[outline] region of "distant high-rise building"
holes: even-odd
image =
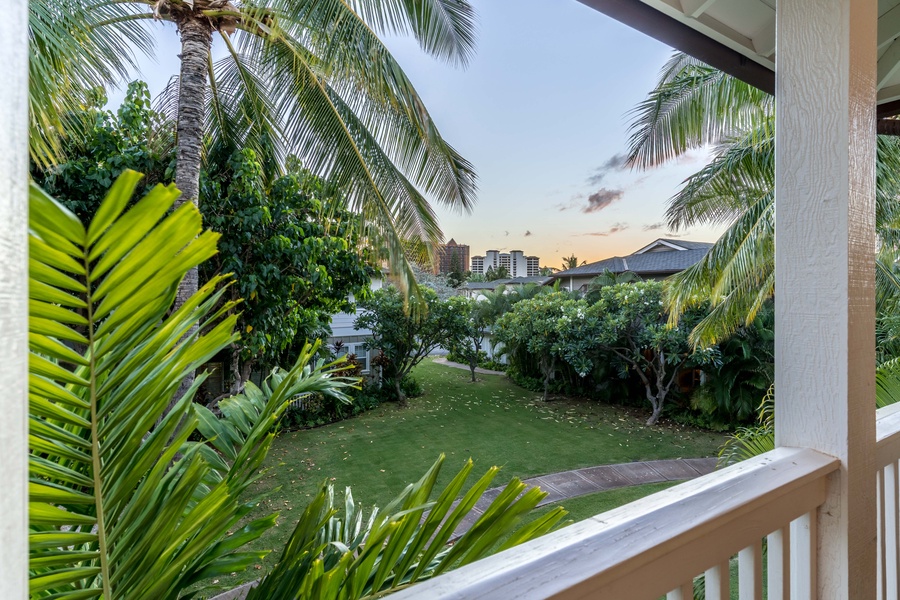
[[[470,262],[470,249],[468,245],[461,244],[457,244],[453,238],[448,243],[440,246],[438,260],[436,267],[436,273],[446,274],[457,270],[464,273]]]
[[[471,266],[470,270],[474,273],[484,274],[485,270],[484,263],[486,258],[482,256],[475,256],[471,258]]]
[[[525,256],[522,250],[513,250],[508,253],[502,253],[497,250],[487,250],[484,256],[473,256],[470,264],[472,273],[481,274],[486,274],[489,269],[495,271],[502,267],[506,267],[509,277],[531,277],[540,275],[539,256]]]

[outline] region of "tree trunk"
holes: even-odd
[[[547,402],[549,399],[549,388],[551,380],[554,378],[555,370],[555,359],[549,359],[543,356],[540,361],[540,366],[544,376],[544,389],[542,401]]]
[[[240,349],[236,344],[232,344],[232,349],[230,373],[232,380],[229,391],[232,396],[240,393],[243,387],[240,369]]]
[[[407,400],[406,396],[402,390],[401,384],[402,378],[398,377],[394,379],[394,384],[397,397],[397,401],[399,405],[404,407],[407,406]]]
[[[471,382],[477,382],[476,375],[477,362],[470,362],[469,365],[471,373]]]
[[[178,29],[182,39],[181,66],[179,85],[177,128],[177,157],[175,182],[182,195],[176,202],[176,207],[188,202],[198,205],[200,170],[207,88],[207,78],[212,39],[212,28],[209,20],[201,15],[193,15],[178,21]],[[196,267],[189,271],[180,284],[173,310],[180,308],[198,289],[198,271]],[[192,371],[183,381],[176,394],[175,400],[180,399],[195,379]],[[186,334],[195,334],[196,327]]]

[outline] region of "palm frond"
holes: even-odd
[[[632,110],[632,121],[629,127],[629,163],[641,167],[650,167],[677,157],[690,149],[718,143],[729,137],[740,133],[772,115],[775,99],[766,93],[684,54],[676,52],[662,71],[657,84],[646,99]]]
[[[134,51],[149,53],[153,40],[148,36],[141,20],[142,10],[131,5],[103,0],[29,0],[29,87],[30,151],[32,159],[39,165],[46,166],[61,160],[60,138],[73,128],[71,108],[85,103],[85,95],[91,90],[121,81],[136,64]]]
[[[256,520],[228,539],[227,534],[253,507],[240,497],[254,478],[271,441],[271,426],[294,393],[309,389],[329,389],[339,396],[341,386],[350,384],[331,377],[336,365],[308,365],[315,348],[305,349],[297,366],[272,386],[266,404],[250,411],[239,398],[226,405],[224,421],[212,421],[191,402],[205,375],[201,377],[168,409],[183,378],[236,340],[234,303],[223,301],[223,278],[212,279],[178,309],[170,313],[177,287],[186,272],[215,253],[217,234],[202,231],[200,213],[189,203],[167,214],[179,193],[172,187],[158,186],[124,213],[140,176],[126,171],[116,182],[89,227],[34,186],[30,198],[30,528],[32,597],[175,598],[190,583],[251,564],[262,555],[239,550],[273,524],[272,516]],[[210,444],[222,444],[225,431],[233,454],[218,454]],[[198,443],[187,441],[198,429],[216,437]]]
[[[566,512],[558,507],[529,524],[515,529],[525,515],[547,495],[537,488],[528,489],[518,478],[511,481],[465,534],[452,544],[448,544],[457,528],[489,486],[499,470],[495,467],[489,470],[457,501],[474,466],[470,459],[444,489],[436,492],[436,483],[444,460],[443,455],[417,483],[410,485],[382,511],[374,508],[367,518],[350,491],[346,491],[342,514],[334,499],[333,487],[326,483],[307,508],[297,525],[278,564],[248,595],[248,600],[295,597],[352,600],[379,595],[437,575],[451,567],[461,566],[482,558],[498,545],[501,550],[539,536],[557,527]]]
[[[415,2],[404,0],[351,0],[351,4],[364,20],[380,31],[395,34],[412,33],[425,51],[441,59],[465,66],[471,59],[474,53],[476,40],[476,12],[468,1],[450,0],[422,0]]]

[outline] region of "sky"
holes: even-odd
[[[631,253],[659,237],[679,237],[699,241],[715,241],[722,229],[696,228],[686,231],[670,232],[663,223],[666,203],[687,176],[702,168],[708,154],[697,150],[678,161],[645,171],[635,171],[621,164],[627,148],[629,111],[647,96],[672,49],[573,0],[471,0],[478,12],[479,32],[476,56],[465,70],[429,58],[411,38],[388,37],[384,40],[417,89],[444,138],[474,164],[479,176],[478,202],[470,215],[436,207],[445,237],[470,246],[473,257],[491,249],[506,251],[514,249],[540,257],[542,266],[560,267],[564,256],[573,255],[589,262]],[[140,74],[155,95],[178,70],[179,41],[173,27],[160,24],[156,61],[142,60]],[[112,92],[109,104],[121,102],[121,92]]]

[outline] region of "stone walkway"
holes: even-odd
[[[715,468],[716,458],[695,458],[649,461],[597,466],[561,472],[526,479],[522,481],[530,486],[537,486],[549,494],[538,506],[559,502],[564,500],[598,492],[639,485],[672,481],[682,481],[692,479],[712,472]],[[499,487],[487,490],[454,533],[455,538],[460,536],[471,527],[503,489]]]
[[[449,367],[463,369],[467,371],[471,371],[469,365],[459,363],[450,361],[443,357],[433,359],[434,363]],[[498,375],[506,376],[506,372],[479,368],[481,367],[476,367],[475,371],[479,374]]]

